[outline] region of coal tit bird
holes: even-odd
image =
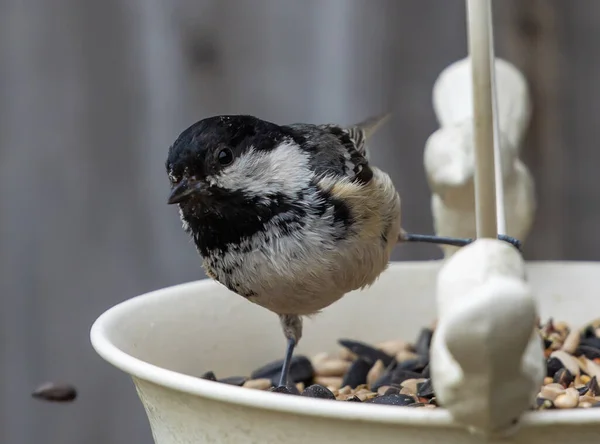
[[[387,114],[352,126],[301,124],[279,125],[248,115],[223,115],[203,119],[183,131],[169,149],[166,167],[171,186],[168,204],[178,204],[184,230],[190,234],[201,257],[206,274],[232,291],[278,315],[288,343],[282,368],[280,385],[286,385],[293,351],[302,335],[302,317],[318,313],[351,291],[370,286],[387,267],[394,247],[399,241],[424,242],[462,246],[473,241],[405,233],[401,227],[401,199],[388,174],[369,164],[366,141],[387,120]],[[505,238],[519,248],[518,240]]]

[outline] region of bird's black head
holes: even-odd
[[[179,205],[183,219],[189,225],[195,223],[205,230],[216,224],[232,232],[239,232],[241,225],[248,227],[259,222],[263,223],[275,213],[286,210],[286,202],[293,202],[311,179],[308,157],[299,146],[301,141],[291,128],[274,124],[251,116],[232,115],[211,117],[200,121],[183,131],[169,150],[166,167],[172,188],[168,203]]]
[[[202,193],[203,187],[211,185],[207,181],[221,174],[252,146],[258,150],[270,150],[282,137],[278,126],[251,116],[216,116],[201,120],[183,131],[169,150],[166,166],[173,191],[168,203],[180,203]]]

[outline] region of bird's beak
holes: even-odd
[[[193,194],[201,192],[204,188],[203,182],[195,180],[193,177],[188,179],[182,179],[172,190],[167,202],[169,205],[174,204],[180,203]]]

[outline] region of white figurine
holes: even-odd
[[[431,204],[436,234],[442,236],[470,238],[476,236],[474,181],[475,162],[473,132],[471,75],[468,57],[451,65],[441,73],[434,87],[434,107],[440,126],[427,140],[424,153],[424,165],[432,195]],[[519,151],[531,113],[527,85],[522,75],[508,62],[497,59],[496,81],[498,93],[499,139],[504,190],[504,205],[506,216],[506,234],[524,242],[531,228],[536,208],[534,183],[530,172],[519,158]],[[443,246],[446,258],[457,251],[457,247]]]
[[[437,399],[441,406],[449,410],[456,421],[476,432],[491,436],[503,436],[516,430],[519,416],[532,406],[542,384],[546,371],[542,340],[535,328],[537,309],[531,290],[525,280],[524,262],[518,251],[506,242],[493,239],[480,239],[461,249],[446,261],[438,276],[437,289],[438,323],[432,340],[431,353],[431,377]]]
[[[531,105],[528,86],[526,79],[523,75],[514,65],[500,58],[496,58],[495,82],[497,93],[498,107],[497,105],[499,127],[510,136],[511,143],[519,148],[531,117]],[[449,65],[440,73],[433,87],[433,106],[438,122],[441,127],[451,126],[472,118],[473,114],[472,104],[473,100],[471,77],[471,69],[470,58],[466,57]]]

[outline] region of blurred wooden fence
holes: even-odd
[[[281,122],[296,121],[349,123],[390,107],[395,113],[391,124],[374,140],[373,159],[388,169],[402,194],[407,230],[432,231],[428,190],[422,169],[422,152],[425,140],[436,127],[431,104],[431,86],[442,68],[466,54],[465,12],[463,0],[176,0],[104,0],[0,0],[0,358],[0,442],[8,444],[116,444],[152,442],[147,423],[130,380],[94,355],[87,336],[93,320],[109,306],[141,292],[202,277],[196,253],[181,230],[176,211],[164,203],[169,189],[163,168],[167,147],[181,130],[197,119],[216,113],[250,113]],[[529,259],[600,259],[600,217],[597,144],[600,128],[598,124],[600,61],[595,44],[600,37],[600,1],[503,0],[495,2],[497,54],[516,64],[528,76],[533,90],[534,119],[524,153],[537,181],[539,204],[536,224],[525,250]],[[76,405],[56,407],[29,399],[30,390],[45,379],[70,381],[80,386],[81,396]],[[435,248],[406,246],[396,253],[396,259],[423,259],[440,257]]]

